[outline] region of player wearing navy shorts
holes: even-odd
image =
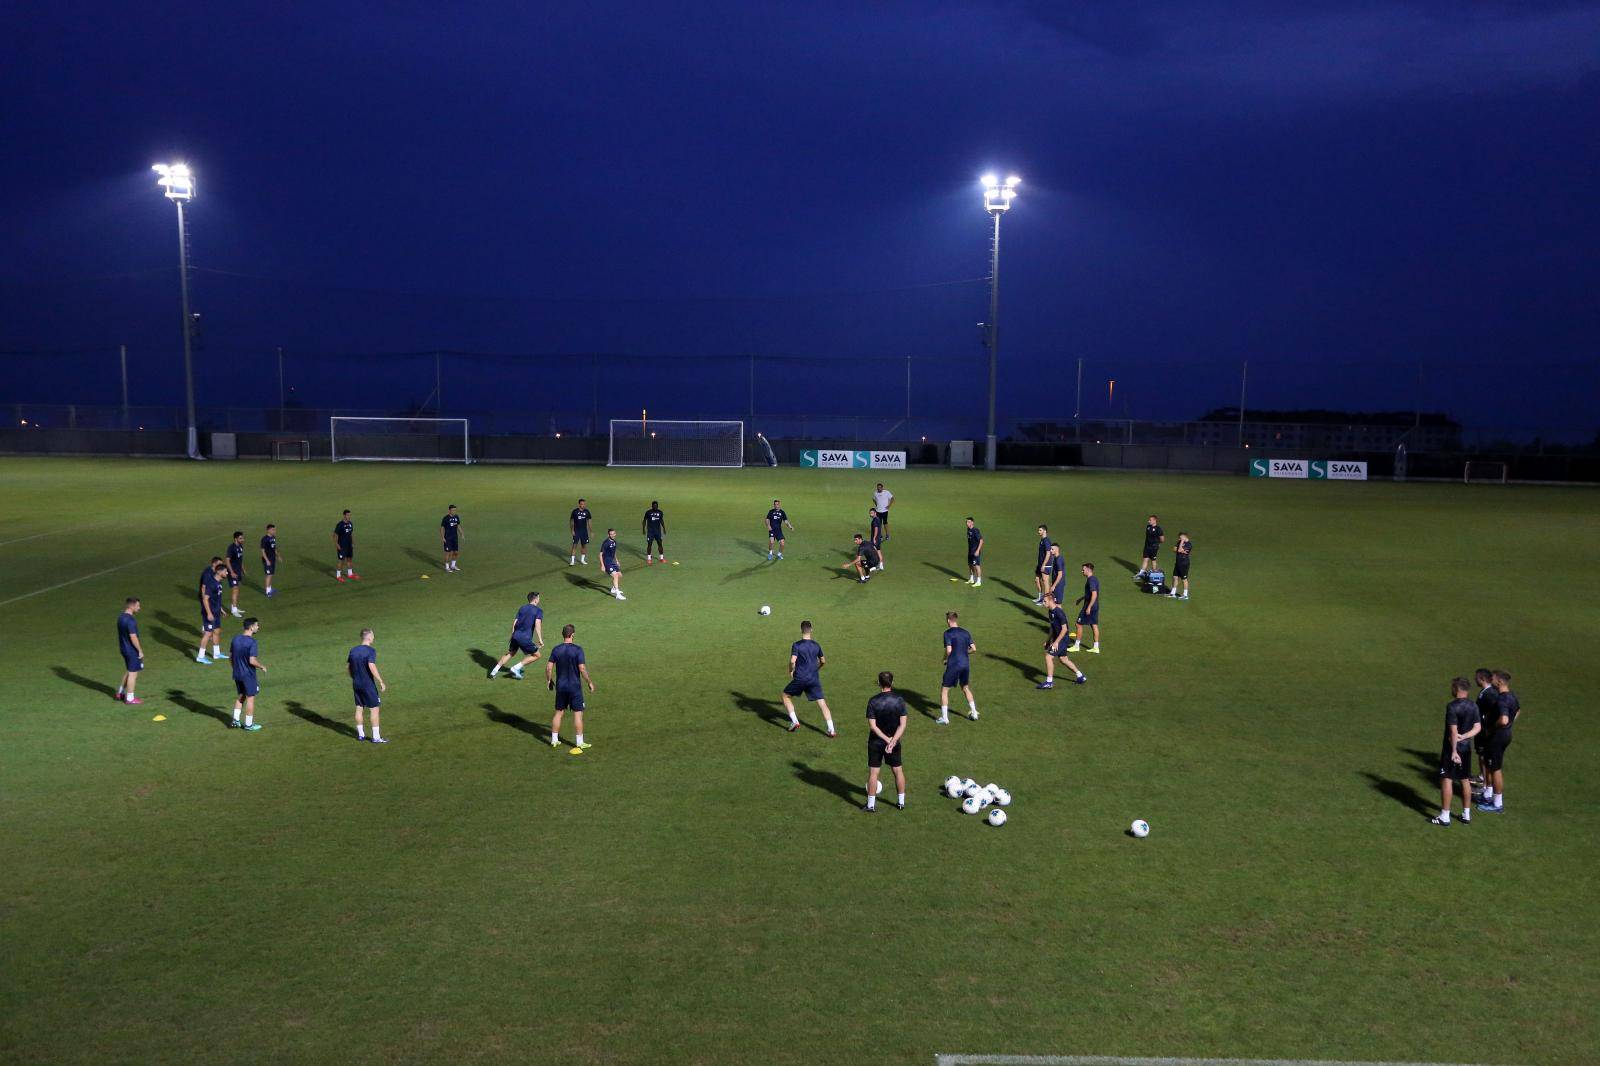
[[[799,722],[792,697],[803,695],[810,701],[817,703],[825,718],[827,736],[831,738],[837,735],[820,680],[820,669],[826,665],[826,658],[820,646],[812,637],[812,623],[807,620],[800,623],[800,639],[792,644],[788,668],[789,680],[782,692],[782,701],[790,720],[789,733],[799,730]]]
[[[196,661],[204,665],[209,661],[220,661],[225,657],[220,646],[220,630],[222,610],[222,583],[225,579],[226,567],[221,558],[214,556],[199,578],[198,595],[201,612],[201,636]],[[212,648],[212,658],[208,660],[205,653],[208,645]]]
[[[897,809],[904,810],[906,802],[906,781],[902,763],[902,739],[907,725],[907,711],[904,699],[892,692],[893,676],[888,670],[878,673],[879,693],[871,698],[867,704],[866,715],[869,727],[867,799],[863,811],[874,812],[881,765],[887,762],[892,769],[897,783]]]
[[[1186,532],[1180,531],[1174,551],[1173,576],[1172,588],[1170,594],[1172,598],[1184,600],[1189,599],[1189,577],[1192,547],[1192,540]],[[1182,595],[1178,594],[1180,580],[1182,584]]]
[[[787,526],[791,532],[794,528],[778,499],[774,499],[771,508],[765,517],[769,539],[768,561],[774,559],[774,546],[776,546],[776,558],[781,561],[786,543],[782,527]]]
[[[1084,593],[1077,603],[1082,605],[1077,620],[1077,625],[1073,643],[1068,650],[1073,651],[1083,650],[1081,640],[1084,625],[1088,625],[1092,628],[1093,646],[1086,650],[1096,654],[1100,653],[1100,631],[1098,618],[1100,587],[1093,563],[1083,563],[1082,572],[1085,578]]]
[[[885,557],[883,547],[883,542],[886,538],[887,534],[882,512],[869,508],[869,529],[868,540],[877,551],[879,558],[874,570],[881,571],[885,569]]]
[[[569,708],[573,711],[575,742],[570,754],[578,755],[592,746],[584,740],[583,716],[585,709],[583,688],[586,683],[590,694],[596,690],[587,670],[583,648],[574,642],[575,628],[571,623],[562,628],[563,643],[553,650],[546,664],[547,687],[555,693],[554,713],[550,730],[550,742],[553,747],[560,745],[560,727],[564,712]]]
[[[1521,711],[1520,701],[1510,687],[1511,675],[1503,670],[1495,670],[1492,675],[1497,699],[1492,719],[1484,723],[1491,736],[1485,747],[1484,765],[1487,782],[1478,811],[1500,813],[1504,810],[1504,791],[1503,768],[1506,752],[1513,739],[1513,727]]]
[[[455,504],[449,504],[440,524],[442,547],[446,572],[459,572],[459,547],[461,534],[460,529],[461,520]]]
[[[138,597],[128,597],[117,622],[119,651],[124,662],[125,671],[120,680],[114,698],[133,705],[143,704],[142,700],[135,696],[135,687],[139,673],[143,668],[143,656],[136,616],[142,607]]]
[[[532,591],[527,594],[526,603],[520,607],[515,617],[507,651],[489,672],[490,679],[496,677],[503,666],[519,651],[525,657],[509,669],[509,673],[518,680],[523,680],[522,668],[538,659],[542,640],[542,609],[539,605],[540,592]]]
[[[865,583],[875,569],[881,569],[881,556],[875,546],[865,540],[862,534],[858,533],[852,536],[855,547],[855,556],[850,563],[844,565],[842,569],[849,570],[853,568],[857,574],[859,583]]]
[[[243,617],[242,612],[238,605],[239,589],[243,582],[244,572],[244,531],[235,531],[226,550],[227,583],[231,593],[230,613],[235,617]]]
[[[1037,553],[1035,573],[1035,583],[1038,594],[1033,603],[1042,606],[1048,589],[1044,576],[1044,566],[1052,545],[1046,525],[1041,524],[1036,528],[1039,539]]]
[[[1145,577],[1147,573],[1156,569],[1160,546],[1164,541],[1164,531],[1158,523],[1158,517],[1152,513],[1148,518],[1144,533],[1144,542],[1140,567],[1135,580]]]
[[[965,520],[967,540],[967,563],[969,571],[968,583],[974,587],[982,587],[982,570],[981,559],[983,544],[982,532],[976,525],[973,517],[969,516]]]
[[[1471,785],[1469,779],[1472,754],[1472,738],[1482,731],[1483,724],[1476,705],[1468,696],[1470,685],[1465,677],[1456,677],[1451,684],[1452,699],[1446,704],[1444,730],[1439,771],[1441,794],[1440,814],[1431,820],[1432,824],[1446,826],[1451,823],[1451,807],[1454,787],[1458,782],[1462,791],[1462,823],[1470,825],[1472,808]]]
[[[264,595],[270,599],[274,594],[273,579],[278,561],[276,526],[269,522],[259,543],[259,548],[262,561],[264,577]]]
[[[585,499],[580,498],[569,516],[569,526],[572,540],[569,557],[569,565],[575,565],[581,560],[583,565],[587,565],[587,545],[590,539],[589,526],[592,516]]]
[[[256,732],[262,727],[253,721],[256,697],[260,691],[256,671],[265,672],[267,668],[258,659],[259,646],[255,636],[260,627],[257,619],[250,617],[244,620],[242,633],[234,637],[230,645],[230,657],[237,696],[233,711],[231,727]],[[241,724],[241,711],[244,716]]]
[[[1479,691],[1475,699],[1484,727],[1474,739],[1474,749],[1478,757],[1479,774],[1471,782],[1477,786],[1486,786],[1488,771],[1484,764],[1484,760],[1488,735],[1492,730],[1498,706],[1498,694],[1493,684],[1493,671],[1487,668],[1478,668],[1475,672],[1475,682],[1479,687]]]
[[[626,597],[620,588],[621,568],[617,557],[618,545],[615,528],[608,528],[606,538],[601,545],[602,569],[611,579],[610,595],[618,601],[625,601]]]
[[[353,565],[353,524],[351,513],[348,509],[342,512],[341,520],[337,523],[332,532],[332,537],[336,550],[336,579],[341,582],[346,581],[345,571],[348,570],[348,580],[359,580]]]
[[[884,483],[879,482],[872,496],[873,509],[878,517],[882,535],[878,545],[881,549],[883,542],[889,539],[889,513],[894,497],[893,493],[885,488]]]
[[[373,629],[367,628],[361,631],[359,644],[351,649],[347,657],[347,671],[351,679],[355,705],[356,732],[358,740],[367,740],[363,718],[364,710],[370,711],[372,729],[371,742],[381,744],[387,742],[381,737],[380,722],[381,693],[386,691],[386,686],[377,668]]]
[[[1055,666],[1058,660],[1074,672],[1074,684],[1085,684],[1087,678],[1068,656],[1069,622],[1068,617],[1058,601],[1048,594],[1046,600],[1049,634],[1044,644],[1046,678],[1035,687],[1041,690],[1053,689]]]
[[[1052,543],[1043,568],[1043,575],[1046,580],[1046,598],[1053,597],[1058,604],[1065,601],[1066,561],[1062,553],[1060,543]]]
[[[646,561],[649,566],[652,562],[652,545],[659,554],[660,562],[667,562],[664,551],[664,515],[657,501],[653,500],[642,518],[641,529],[646,541]]]
[[[943,635],[944,648],[943,673],[940,694],[941,711],[936,723],[941,725],[949,723],[949,692],[951,688],[959,686],[967,698],[969,709],[968,718],[975,721],[979,716],[973,692],[970,685],[970,654],[977,650],[971,634],[959,624],[957,611],[949,611],[946,616],[947,627]]]

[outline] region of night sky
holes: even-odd
[[[1600,420],[1600,4],[1542,2],[790,3],[66,5],[25,2],[8,6],[0,48],[0,128],[9,163],[0,173],[0,350],[109,350],[113,356],[10,356],[0,400],[116,403],[115,345],[131,345],[137,404],[180,401],[175,220],[147,167],[184,157],[199,175],[192,213],[196,308],[203,320],[202,403],[275,404],[268,353],[285,345],[306,403],[379,407],[421,398],[433,384],[412,360],[350,357],[445,348],[517,357],[456,364],[447,408],[592,402],[578,355],[602,353],[601,375],[646,381],[660,410],[744,416],[746,370],[692,357],[761,355],[760,404],[842,414],[905,406],[903,358],[921,359],[916,411],[982,419],[988,229],[975,179],[989,169],[1025,179],[1002,235],[1002,417],[1072,416],[1077,359],[1085,360],[1084,415],[1183,418],[1238,399],[1239,362],[1250,360],[1252,404],[1445,410],[1471,425],[1593,437]]]

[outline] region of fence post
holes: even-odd
[[[68,405],[68,429],[76,429],[76,404]]]
[[[284,350],[282,346],[277,346],[276,350],[278,381],[278,429],[281,433],[285,427],[285,393],[284,370]]]
[[[749,357],[749,417],[753,420],[755,413],[754,407],[755,391],[755,357],[752,353]]]
[[[121,381],[122,429],[127,430],[129,422],[129,409],[127,366],[127,346],[123,343],[119,348],[119,356]]]
[[[1246,389],[1248,369],[1248,360],[1243,360],[1242,364],[1241,377],[1241,386],[1238,421],[1238,446],[1243,447],[1243,440],[1246,398]]]

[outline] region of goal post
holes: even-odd
[[[705,421],[641,419],[615,420],[610,420],[608,466],[663,466],[731,468],[744,466],[744,423],[740,421]]]
[[[470,463],[469,420],[464,418],[426,418],[330,416],[330,457],[332,461],[445,462]]]
[[[1508,479],[1508,463],[1501,461],[1475,461],[1469,460],[1464,463],[1463,483],[1506,483]]]

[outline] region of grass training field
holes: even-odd
[[[1283,481],[1074,473],[898,472],[886,571],[862,588],[839,571],[878,472],[698,471],[45,460],[0,460],[0,1056],[9,1061],[461,1061],[930,1064],[937,1052],[1574,1064],[1600,1062],[1600,831],[1594,655],[1600,608],[1588,563],[1600,526],[1594,489]],[[1506,764],[1507,812],[1443,829],[1429,825],[1448,680],[1477,666],[1509,668],[1526,712]],[[246,531],[250,581],[241,605],[262,619],[260,733],[225,728],[233,693],[226,665],[195,665],[197,574],[237,528]],[[1103,654],[1077,656],[1091,683],[1038,693],[1043,621],[1030,600],[1036,524],[1045,521],[1075,568],[1092,559],[1103,581]],[[595,681],[583,756],[544,743],[552,699],[541,682],[484,677],[530,589],[542,591],[547,640],[575,622]],[[893,669],[914,708],[904,747],[911,803],[862,815],[867,701],[878,669]],[[1130,578],[1148,512],[1195,538],[1191,603],[1137,595]],[[814,707],[791,736],[777,698],[800,619],[814,619],[840,739],[825,739]],[[954,606],[975,637],[980,721],[934,726],[944,612]],[[626,604],[600,594],[598,567],[567,567],[567,515],[580,494],[624,542]],[[387,747],[354,742],[345,656],[364,625],[376,629]],[[143,597],[144,707],[118,705],[115,618],[126,594]],[[1009,825],[995,830],[938,793],[950,773],[1001,783],[1014,794]],[[354,510],[360,584],[335,584],[330,531],[343,507]],[[640,515],[659,498],[676,567],[643,567]],[[763,514],[777,495],[797,526],[783,563],[766,563]],[[280,525],[279,597],[262,600],[256,542],[268,520]],[[440,571],[438,522],[448,502],[462,508],[462,574]],[[985,532],[985,587],[965,586],[965,515]]]

